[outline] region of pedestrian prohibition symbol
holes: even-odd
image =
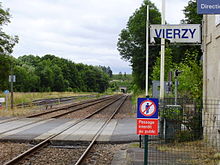
[[[156,112],[156,108],[157,108],[154,102],[150,100],[146,100],[142,102],[140,106],[140,111],[142,115],[147,116],[151,116]]]
[[[138,98],[138,103],[137,118],[149,118],[149,119],[151,118],[158,119],[158,99],[150,98],[151,99],[147,98]]]

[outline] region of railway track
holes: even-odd
[[[33,100],[32,102],[28,102],[15,105],[17,106],[15,107],[21,108],[26,107],[37,106],[48,105],[52,105],[54,104],[66,102],[78,99],[83,97],[87,97],[91,98],[92,97],[96,97],[96,95],[83,95],[81,96],[73,96],[65,97],[55,98],[41,99]]]
[[[95,142],[100,135],[101,133],[107,125],[114,117],[118,111],[124,103],[126,101],[127,97],[128,96],[126,96],[113,112],[103,125],[98,131],[95,136],[94,136],[92,140],[86,149],[81,156],[76,162],[75,165],[78,165],[81,164],[84,160],[85,162],[86,156],[89,152],[92,147],[95,143]]]
[[[109,100],[115,97],[116,96],[108,96],[110,97],[98,98],[100,99],[89,100],[78,103],[76,103],[69,105],[58,108],[44,112],[39,113],[31,115],[26,116],[26,118],[42,117],[42,116],[56,112],[60,111],[69,110],[67,109],[72,109],[73,110],[70,110],[66,112],[62,113],[59,115],[53,115],[50,117],[48,118],[57,118],[73,112],[90,106],[100,103],[104,101]],[[71,108],[74,108],[75,106],[75,109],[73,109]]]
[[[38,117],[48,114],[55,112],[64,110],[72,108],[79,106],[88,104],[93,105],[91,104],[89,103],[94,103],[93,106],[96,103],[94,102],[99,102],[99,101],[101,102],[112,98],[115,96],[108,96],[106,97],[95,99],[94,99],[83,101],[79,103],[75,103],[68,105],[52,109],[53,110],[48,110],[44,112],[37,113],[32,115],[24,116],[24,118],[31,118]],[[15,117],[13,118],[11,118],[6,120],[0,121],[0,125],[1,124],[9,122],[16,120],[18,120],[22,118]],[[84,107],[86,107],[85,105]]]
[[[104,123],[102,126],[94,136],[90,143],[86,149],[83,153],[78,160],[74,161],[76,165],[80,164],[85,158],[85,157],[88,153],[103,130],[106,126],[111,120],[113,118],[120,108],[124,103],[127,97],[128,96],[120,96],[116,97],[115,99],[115,97],[109,102],[103,106],[89,114],[87,114],[84,118],[80,119],[79,119],[61,131],[57,133],[50,136],[49,137],[33,147],[21,154],[9,161],[4,164],[7,165],[17,164],[25,158],[26,159],[28,159],[28,156],[38,151],[39,152],[41,151],[39,150],[50,145],[51,144],[51,140],[61,134],[65,131],[71,128],[77,124],[85,120],[90,118],[96,114],[100,112],[101,112],[108,107],[113,106],[116,102],[120,101],[120,104],[118,105],[117,106],[110,116]]]

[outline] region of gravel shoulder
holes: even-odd
[[[9,143],[5,142],[3,143],[4,142],[0,143],[0,164],[3,164],[10,160],[14,157],[29,149],[31,146],[27,144],[23,143]]]

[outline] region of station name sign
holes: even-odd
[[[153,38],[163,38],[169,40],[170,40],[171,43],[201,43],[201,29],[200,24],[189,24],[171,25],[161,25],[157,24],[159,25],[151,25],[150,30],[150,41],[151,43],[155,43],[155,39]]]
[[[220,14],[220,0],[197,0],[197,10],[198,14]]]

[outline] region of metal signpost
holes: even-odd
[[[13,83],[16,82],[16,76],[14,75],[9,75],[9,81],[11,84],[11,109],[13,109]]]
[[[218,0],[197,0],[197,13],[200,14],[220,14],[220,1]]]
[[[152,98],[138,98],[137,121],[137,134],[140,135],[145,135],[145,141],[144,146],[145,144],[144,151],[144,165],[147,165],[148,163],[148,135],[158,135],[158,99]]]

